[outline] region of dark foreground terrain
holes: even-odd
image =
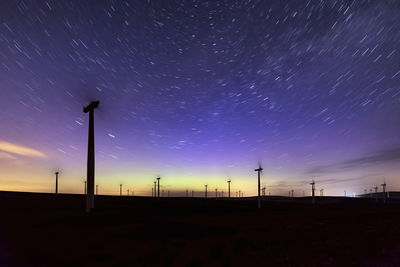
[[[261,210],[256,209],[255,200],[229,200],[173,198],[158,200],[140,197],[118,197],[96,196],[96,210],[90,214],[84,213],[85,199],[83,195],[62,195],[0,192],[0,265],[62,266],[119,266],[219,266],[314,265],[368,265],[400,266],[400,203],[376,203],[371,199],[331,198],[318,199],[316,206],[309,204],[310,198],[293,200],[277,199],[265,201]]]

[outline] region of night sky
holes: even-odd
[[[100,100],[100,107],[95,112],[96,148],[96,180],[101,194],[119,194],[119,183],[139,195],[150,195],[154,179],[160,174],[162,190],[170,190],[172,195],[182,195],[186,189],[197,191],[199,196],[207,182],[210,191],[227,189],[226,179],[232,178],[232,192],[242,190],[245,195],[256,195],[257,182],[255,169],[260,161],[264,169],[262,184],[272,194],[285,194],[293,188],[295,195],[310,194],[309,182],[315,178],[317,193],[323,187],[325,195],[359,194],[386,181],[390,190],[399,189],[400,159],[400,6],[399,0],[373,1],[278,1],[97,1],[49,1],[2,1],[0,10],[0,190],[54,192],[54,171],[60,171],[60,192],[83,193],[86,169],[88,117],[81,109],[91,101]]]

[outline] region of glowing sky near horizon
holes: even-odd
[[[257,182],[254,169],[261,161],[264,168],[262,185],[272,194],[285,194],[293,188],[296,195],[309,194],[309,183],[314,177],[317,189],[324,188],[325,195],[340,195],[343,191],[361,193],[386,180],[389,190],[399,190],[400,160],[400,8],[398,1],[170,1],[45,1],[23,0],[0,3],[0,190],[35,191],[50,192],[54,190],[54,171],[60,170],[60,192],[82,193],[86,170],[87,129],[88,119],[81,109],[92,100],[100,100],[100,107],[95,112],[96,146],[96,181],[102,194],[119,194],[119,184],[139,195],[149,194],[155,177],[162,176],[162,188],[178,196],[187,189],[201,192],[207,182],[210,191],[227,189],[227,177],[232,178],[232,191],[242,190],[247,195],[255,194]]]

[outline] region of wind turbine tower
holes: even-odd
[[[95,160],[94,137],[94,110],[99,106],[99,101],[93,101],[88,106],[84,107],[83,112],[85,113],[89,113],[89,125],[88,142],[87,175],[87,198],[86,211],[90,213],[90,210],[94,208],[94,196],[95,174]]]
[[[262,169],[261,164],[259,164],[259,168],[255,169],[255,170],[258,174],[258,208],[261,208],[261,202],[260,187],[260,176],[262,172],[263,168]]]
[[[231,180],[230,179],[227,181],[228,185],[228,198],[230,198],[230,188]]]
[[[55,194],[58,194],[58,178],[59,172],[55,172],[56,177],[55,190]]]
[[[120,184],[120,196],[122,196],[122,184]]]
[[[86,196],[87,192],[87,183],[88,182],[84,181],[84,193]]]
[[[215,192],[215,197],[217,200],[218,196],[218,189],[216,187]]]
[[[159,200],[160,198],[160,179],[162,178],[159,177],[155,179],[157,179],[157,196]]]
[[[312,182],[310,184],[312,187],[312,202],[314,205],[315,201],[315,182],[313,179]]]
[[[207,198],[207,183],[205,186],[205,198]]]
[[[386,184],[385,180],[383,184],[380,185],[383,187],[383,202],[386,203]]]
[[[98,185],[96,185],[96,195],[98,195]]]

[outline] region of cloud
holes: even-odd
[[[400,148],[391,148],[393,149],[380,150],[371,155],[356,158],[348,160],[342,162],[329,165],[325,165],[317,166],[311,169],[306,173],[310,174],[316,174],[329,173],[341,171],[350,169],[354,169],[364,167],[391,162],[400,161]]]
[[[5,141],[0,141],[0,151],[3,151],[2,155],[4,156],[4,154],[8,155],[8,159],[9,158],[11,157],[16,158],[11,155],[8,154],[8,153],[25,156],[31,157],[35,157],[46,158],[47,156],[43,153],[42,152],[35,149],[15,144],[10,143]]]
[[[17,158],[12,155],[5,152],[0,151],[0,160],[16,160]]]

